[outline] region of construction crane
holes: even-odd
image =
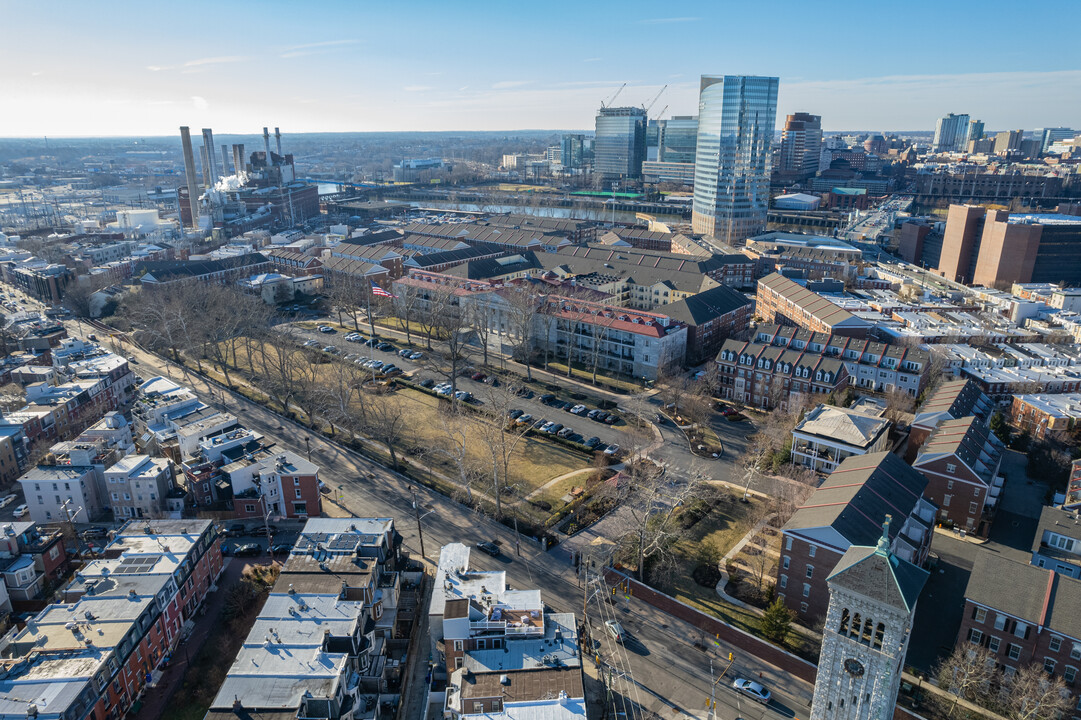
[[[611,105],[620,94],[622,90],[626,87],[627,83],[623,83],[611,97],[601,103],[601,108],[610,107]]]
[[[643,108],[648,114],[648,112],[667,88],[667,84],[666,83],[648,105],[644,105]]]
[[[667,104],[659,113],[655,119],[659,121],[665,114],[669,106]]]

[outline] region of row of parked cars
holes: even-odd
[[[528,425],[533,429],[539,432],[557,436],[574,442],[578,442],[593,450],[603,450],[606,455],[613,456],[620,452],[620,447],[616,444],[606,445],[596,436],[585,439],[573,429],[555,421],[548,421],[544,419],[534,419],[533,416],[519,409],[513,409],[508,412],[508,422],[514,426],[519,427]]]
[[[619,420],[619,416],[614,413],[598,409],[589,409],[585,404],[575,404],[569,401],[558,400],[555,395],[549,394],[544,394],[539,399],[542,403],[568,412],[575,415],[584,416],[592,420],[610,425],[614,425]]]
[[[454,390],[452,383],[446,382],[437,384],[429,378],[421,382],[420,386],[434,391],[437,395],[449,397],[452,393],[457,400],[464,402],[471,402],[474,398],[470,392],[463,390]]]

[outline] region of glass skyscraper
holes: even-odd
[[[641,175],[641,166],[645,156],[646,111],[639,107],[630,107],[608,108],[602,107],[596,117],[596,131],[594,143],[594,173],[607,179],[636,178]]]
[[[698,129],[698,118],[693,116],[677,116],[667,120],[659,121],[660,129],[660,148],[658,160],[665,162],[683,163],[694,164],[696,157],[696,149]]]
[[[946,117],[940,118],[937,122],[932,148],[933,152],[963,152],[968,141],[970,118],[969,114],[959,114],[949,113]]]
[[[771,167],[771,144],[775,123],[779,79],[775,77],[741,76],[701,76],[692,217],[693,232],[714,236],[724,242],[738,244],[766,229]]]
[[[561,139],[561,163],[564,168],[570,168],[574,169],[581,168],[584,163],[584,137],[580,134],[564,134]]]

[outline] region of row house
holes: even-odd
[[[234,515],[239,518],[262,518],[268,516],[279,518],[299,518],[318,517],[322,512],[318,466],[290,451],[267,446],[254,453],[248,453],[221,468],[222,481],[219,485],[219,500],[231,501]]]
[[[1036,664],[1051,676],[1063,680],[1071,697],[1070,708],[1063,717],[1081,718],[1081,696],[1077,677],[1081,669],[1081,624],[1078,620],[1077,608],[1081,606],[1081,581],[1050,570],[1010,559],[997,553],[982,550],[975,559],[964,595],[964,610],[956,641],[959,647],[984,646],[991,654],[999,671],[1009,677],[1025,666]]]
[[[724,284],[737,289],[754,288],[756,262],[741,253],[723,254],[711,254],[705,253],[692,255],[631,247],[612,246],[603,244],[592,244],[587,246],[574,246],[561,249],[558,254],[573,265],[590,261],[624,276],[632,278],[637,276],[646,280],[638,284],[648,284],[648,278],[676,280],[680,275],[697,276],[700,289],[707,289],[714,283]],[[713,282],[702,286],[702,278],[707,278]]]
[[[762,324],[756,328],[753,339],[757,342],[837,358],[845,364],[854,387],[875,392],[903,391],[911,397],[918,397],[928,382],[931,363],[931,354],[917,347],[886,344],[865,339],[808,330],[775,324]]]
[[[974,416],[983,422],[987,421],[994,409],[994,403],[975,382],[966,379],[941,382],[917,409],[910,427],[909,439],[905,457],[908,462],[912,462],[928,436],[942,421],[959,419],[969,416]]]
[[[498,272],[504,268],[500,265],[494,266],[483,261],[500,259],[508,254],[503,249],[492,246],[477,246],[427,253],[412,252],[403,259],[403,267],[408,271],[413,269],[431,272],[444,272],[453,268],[468,266],[468,271],[460,276],[472,279],[491,280],[499,280],[510,279],[506,273]],[[529,251],[513,255],[518,258],[534,255]],[[488,269],[497,270],[492,276],[482,275],[483,271]]]
[[[795,512],[782,529],[782,551],[776,579],[776,593],[801,621],[812,624],[824,618],[829,604],[828,579],[845,553],[853,546],[874,546],[882,535],[882,521],[891,519],[887,529],[891,554],[916,565],[924,565],[929,554],[935,516],[935,506],[924,496],[927,480],[891,452],[878,452],[846,458]]]
[[[1081,578],[1081,528],[1076,507],[1068,509],[1064,506],[1043,506],[1040,518],[1033,540],[1031,564],[1077,579]]]
[[[294,277],[307,277],[321,274],[323,262],[320,257],[296,250],[280,248],[268,251],[264,253],[276,272]]]
[[[792,431],[791,463],[803,465],[816,472],[830,473],[846,458],[887,450],[890,446],[889,430],[891,423],[882,416],[882,410],[869,411],[821,404],[808,411]]]
[[[833,357],[772,345],[728,339],[723,345],[717,357],[721,398],[767,410],[779,408],[784,410],[806,402],[817,395],[837,396],[849,387],[850,377],[844,363]]]
[[[401,697],[395,690],[402,682],[402,666],[388,653],[397,637],[411,637],[415,592],[402,590],[403,585],[419,583],[423,574],[399,572],[393,520],[377,518],[318,518],[307,521],[277,580],[209,708],[204,720],[234,720],[238,717],[305,718],[327,720],[376,720],[395,717],[391,708],[400,705]],[[406,646],[406,657],[412,657],[415,649]]]
[[[756,299],[756,313],[764,322],[799,327],[813,332],[864,338],[872,328],[872,323],[858,317],[798,283],[778,273],[772,273],[758,280]]]
[[[511,251],[533,250],[540,252],[552,253],[574,244],[565,233],[518,227],[505,227],[472,223],[455,223],[435,224],[413,223],[402,228],[408,237],[402,243],[409,242],[409,235],[418,235],[446,239],[451,239],[468,244],[485,243],[498,246]]]
[[[686,361],[687,366],[696,366],[715,357],[724,341],[730,337],[737,336],[745,332],[749,326],[755,304],[743,294],[726,285],[722,285],[672,303],[665,308],[667,315],[687,326]]]
[[[508,214],[510,215],[494,215],[477,223],[500,227],[510,227],[516,229],[534,229],[546,232],[552,232],[565,236],[574,243],[584,243],[591,242],[596,238],[599,231],[598,226],[594,221],[564,218],[553,218],[528,215]]]
[[[1021,432],[1027,433],[1035,439],[1042,440],[1050,434],[1062,436],[1074,432],[1081,424],[1081,393],[1065,393],[1056,395],[1026,394],[1013,396],[1008,415],[1008,421],[1011,426]]]
[[[106,501],[117,519],[162,517],[168,508],[167,499],[174,486],[174,464],[167,458],[152,458],[146,455],[133,454],[122,458],[104,471],[104,482],[107,495]]]
[[[355,244],[348,241],[344,241],[333,248],[324,251],[324,257],[343,258],[362,261],[381,266],[387,270],[391,279],[395,279],[404,275],[403,266],[404,255],[395,248],[387,245],[381,245]]]
[[[986,537],[1003,482],[999,474],[1004,447],[1001,441],[975,415],[942,421],[923,443],[912,466],[928,479],[926,496],[939,507],[939,520],[981,537]]]
[[[27,712],[27,697],[35,699],[31,713],[40,720],[118,720],[128,713],[149,684],[160,679],[163,663],[180,642],[184,626],[195,614],[223,569],[220,543],[212,522],[207,520],[139,521],[126,524],[104,551],[104,557],[85,564],[62,592],[64,601],[48,605],[14,633],[3,663],[7,693],[0,700],[0,714],[23,717]]]
[[[256,452],[262,447],[262,436],[241,426],[200,440],[197,450],[183,460],[181,466],[187,491],[192,503],[197,507],[209,507],[224,499],[226,495],[232,493],[231,485],[222,477],[221,468],[239,459]]]
[[[140,263],[136,270],[136,274],[142,273],[139,277],[141,286],[152,291],[178,283],[198,282],[231,285],[242,279],[271,271],[272,265],[269,259],[263,254],[256,252],[215,260],[190,260]]]
[[[64,577],[67,571],[68,560],[62,534],[56,526],[44,527],[32,521],[15,521],[0,525],[0,574],[3,578],[3,586],[0,590],[0,610],[11,612],[13,608],[12,603],[22,603],[37,600],[46,587]]]
[[[1009,403],[1015,394],[1038,394],[1081,393],[1081,370],[1074,367],[1048,366],[1037,367],[961,367],[961,377],[973,380],[994,402]]]

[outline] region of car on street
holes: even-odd
[[[16,499],[17,495],[13,493],[5,496],[0,502],[0,507],[5,507],[10,504]]]
[[[245,525],[242,523],[233,523],[225,528],[223,534],[227,537],[236,537],[245,535],[247,531]]]
[[[21,518],[28,513],[28,505],[22,504],[15,509],[13,514],[14,518]]]
[[[477,543],[476,547],[483,552],[493,557],[496,557],[500,555],[500,549],[496,543],[489,541],[483,541]]]
[[[604,451],[605,455],[613,456],[617,454],[620,450],[619,444],[610,444]]]
[[[620,623],[616,620],[606,620],[604,624],[606,632],[615,640],[618,642],[623,643],[626,638],[626,634]]]
[[[283,555],[287,555],[293,550],[293,545],[286,543],[279,543],[271,546],[269,554],[273,556]]]
[[[108,529],[101,526],[94,526],[84,530],[81,534],[83,538],[97,538],[106,537],[108,533]]]
[[[262,550],[261,546],[255,543],[236,544],[232,554],[237,557],[254,556],[258,556],[262,554]]]
[[[738,678],[733,683],[733,687],[736,692],[744,695],[762,704],[769,704],[772,692],[759,683],[754,681],[742,678]]]

